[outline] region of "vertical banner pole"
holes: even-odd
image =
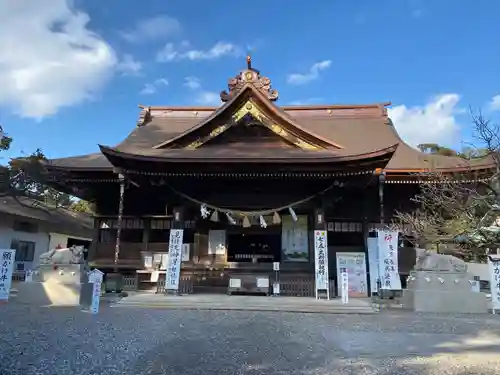
[[[315,281],[316,299],[319,299],[319,291],[324,290],[328,299],[329,299],[329,286],[328,257],[328,253],[327,234],[326,230],[315,230],[314,233],[315,266]]]

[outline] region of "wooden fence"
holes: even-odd
[[[191,276],[189,275],[185,276],[181,275],[180,277],[178,294],[192,294],[194,289],[194,284]],[[157,284],[157,293],[165,293],[165,278],[160,278]]]
[[[301,277],[290,277],[280,280],[280,295],[284,296],[303,297],[315,297],[315,282],[313,278]],[[180,282],[179,294],[192,294],[194,291],[193,275],[181,275]],[[123,278],[123,287],[124,291],[135,291],[139,290],[138,279],[136,275],[125,275]],[[154,288],[157,293],[165,293],[165,277],[160,277]],[[12,280],[14,282],[23,282],[25,279],[25,275],[24,271],[17,271],[13,273]],[[330,280],[330,295],[332,299],[335,295],[335,284],[333,280]]]

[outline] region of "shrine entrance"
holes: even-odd
[[[243,228],[237,233],[228,233],[227,258],[227,262],[265,263],[280,262],[282,249],[281,242],[281,226],[266,228]]]

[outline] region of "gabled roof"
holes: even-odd
[[[385,104],[380,104],[351,106],[288,106],[280,109],[302,127],[308,129],[315,134],[324,138],[331,137],[348,152],[352,154],[360,154],[379,149],[383,149],[399,143],[399,147],[385,169],[396,172],[416,172],[426,169],[433,168],[444,171],[452,170],[485,169],[493,167],[495,163],[491,157],[480,158],[469,161],[457,157],[438,155],[429,155],[413,148],[401,140],[391,121],[385,113]],[[120,151],[133,154],[140,154],[157,146],[160,140],[168,140],[186,134],[217,109],[212,107],[201,108],[197,107],[190,108],[184,107],[149,107],[150,117],[147,123],[134,129],[125,139],[113,148]],[[51,159],[48,166],[66,169],[91,170],[112,170],[112,165],[102,153],[98,153],[59,159]]]
[[[21,218],[25,218],[50,224],[55,228],[54,232],[56,232],[83,237],[91,238],[93,226],[93,216],[84,213],[76,212],[61,207],[57,208],[46,204],[43,202],[27,197],[18,197],[6,196],[0,198],[0,214],[5,214]]]
[[[277,92],[271,89],[270,80],[251,67],[250,62],[248,68],[229,81],[229,93],[223,92],[221,96],[225,102],[221,107],[143,107],[137,127],[120,143],[114,147],[102,149],[122,155],[142,155],[146,157],[171,157],[175,154],[188,158],[196,159],[195,155],[203,155],[203,152],[189,154],[181,153],[170,153],[163,149],[186,147],[201,150],[206,141],[217,136],[232,126],[235,113],[239,116],[243,113],[255,114],[253,108],[257,108],[257,115],[262,115],[270,124],[265,125],[278,134],[280,128],[293,136],[287,140],[294,144],[305,142],[302,147],[316,146],[316,152],[344,150],[346,155],[364,155],[398,145],[394,155],[386,167],[386,171],[393,173],[417,172],[431,170],[447,172],[452,171],[479,170],[493,168],[496,164],[491,156],[467,161],[459,157],[426,154],[409,146],[401,139],[388,116],[386,107],[391,103],[359,105],[338,105],[286,106],[278,107],[273,103],[277,98]],[[112,171],[113,166],[101,152],[72,158],[54,159],[48,163],[49,167],[76,170]],[[241,150],[234,148],[230,150],[219,150],[219,155],[235,159],[242,157]],[[281,153],[282,158],[291,156],[290,151],[282,149],[274,151]],[[273,124],[279,126],[273,130]]]
[[[343,147],[332,140],[316,134],[312,130],[304,128],[285,112],[275,105],[258,90],[254,85],[247,83],[223,105],[194,126],[175,136],[165,140],[154,146],[154,148],[167,148],[172,145],[179,142],[184,138],[205,127],[207,127],[218,118],[222,118],[226,120],[223,129],[214,136],[219,135],[240,120],[244,115],[249,114],[255,117],[265,125],[269,126],[277,134],[281,134],[283,129],[297,136],[298,141],[307,142],[311,147],[318,148],[334,148],[341,149]],[[233,122],[228,124],[230,116]]]

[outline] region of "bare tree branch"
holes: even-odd
[[[466,171],[459,177],[435,172],[417,176],[420,180],[418,193],[411,199],[419,208],[412,212],[397,212],[391,227],[396,228],[408,228],[414,238],[414,242],[422,247],[429,247],[452,243],[455,253],[468,258],[477,258],[485,255],[484,247],[497,246],[500,242],[500,127],[483,117],[481,113],[475,114],[471,112],[475,133],[475,137],[480,148],[486,151],[487,157],[494,161],[494,167],[490,176],[479,181],[471,183],[469,179],[472,173]]]

